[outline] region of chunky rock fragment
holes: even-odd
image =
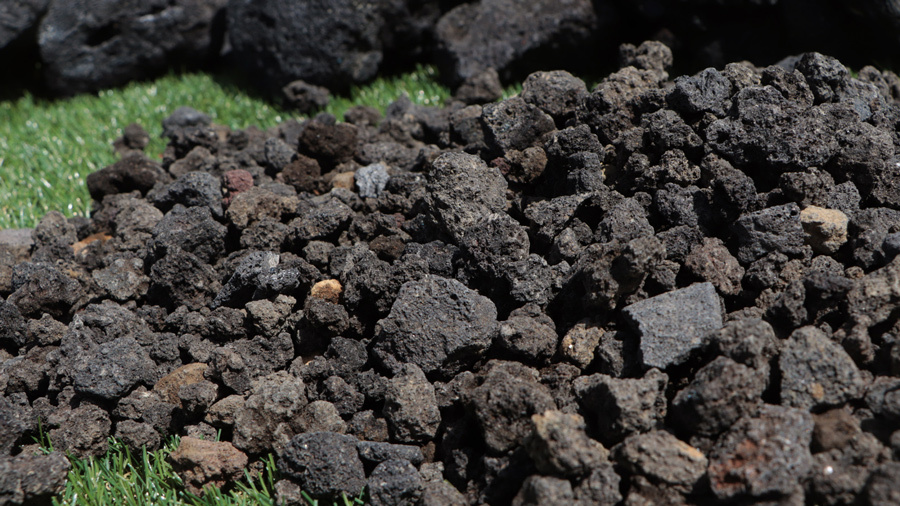
[[[382,363],[395,370],[405,363],[415,364],[427,374],[438,373],[445,376],[453,375],[466,365],[475,361],[489,346],[497,331],[496,308],[490,300],[467,288],[457,281],[427,274],[422,280],[404,283],[388,316],[377,324],[374,354]]]
[[[648,431],[659,427],[665,418],[667,409],[665,394],[668,377],[658,369],[652,369],[639,379],[620,379],[601,374],[579,377],[574,382],[575,395],[584,412],[588,415],[587,422],[599,439],[608,444],[615,444],[631,433]],[[617,413],[614,417],[609,413]]]
[[[220,488],[225,485],[241,478],[248,461],[247,456],[226,441],[208,441],[191,437],[181,437],[179,447],[168,456],[174,470],[181,478],[187,490],[196,495],[200,495],[205,487],[210,486]]]
[[[344,494],[348,497],[356,497],[366,485],[366,480],[363,466],[356,449],[357,439],[351,436],[327,432],[314,432],[294,436],[280,454],[277,463],[279,471],[285,476],[295,481],[312,497],[333,500]]]
[[[809,448],[812,436],[813,422],[810,413],[792,408],[764,405],[757,416],[742,418],[719,438],[709,455],[709,465],[708,472],[712,491],[719,499],[728,499],[743,495],[761,497],[770,494],[788,495],[793,492],[798,482],[804,478],[811,469],[812,459]]]
[[[637,332],[641,340],[640,346],[644,365],[649,368],[654,367],[661,369],[682,363],[687,360],[692,351],[702,346],[706,341],[708,334],[723,327],[719,298],[712,283],[705,282],[650,298],[625,307],[623,312]]]
[[[807,242],[815,252],[822,254],[834,254],[847,240],[847,228],[849,220],[845,213],[835,209],[826,209],[814,206],[809,206],[801,212],[800,217],[803,228],[806,233]]]
[[[838,406],[848,401],[862,398],[866,387],[863,377],[853,361],[843,348],[835,343],[819,329],[812,327],[803,327],[793,332],[787,342],[778,362],[781,373],[781,397],[783,405],[806,409]]]
[[[588,437],[584,430],[586,426],[582,417],[576,414],[567,414],[554,410],[550,410],[543,413],[532,415],[533,431],[526,441],[526,447],[538,470],[546,474],[579,477],[583,476],[606,461],[609,453],[600,443]]]
[[[436,435],[441,419],[433,386],[429,382],[420,368],[412,364],[405,364],[398,375],[391,380],[385,393],[384,415],[387,421],[393,440],[402,443],[423,443],[429,441]]]
[[[644,434],[634,434],[625,439],[615,452],[616,461],[630,471],[646,477],[655,482],[664,484],[686,492],[692,491],[707,471],[707,458],[701,451],[681,441],[669,433],[662,431],[652,431]]]

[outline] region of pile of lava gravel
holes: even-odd
[[[468,80],[444,108],[423,107],[401,98],[383,116],[371,108],[353,107],[341,123],[325,114],[262,131],[227,129],[184,107],[163,122],[169,144],[160,162],[145,157],[146,133],[132,125],[116,143],[122,159],[87,178],[95,208],[90,220],[49,213],[34,230],[28,251],[6,245],[0,255],[0,503],[27,501],[56,490],[68,465],[58,452],[36,457],[27,445],[42,426],[57,449],[77,456],[100,455],[113,435],[132,447],[158,448],[170,434],[190,443],[171,458],[190,487],[227,483],[243,465],[273,452],[282,478],[275,488],[283,504],[303,504],[300,491],[327,500],[365,490],[370,504],[648,504],[889,505],[900,499],[900,77],[866,66],[855,77],[836,59],[811,52],[763,69],[742,61],[670,81],[671,52],[658,42],[622,47],[622,67],[592,89],[565,71],[529,75],[519,96],[498,102],[495,72]]]

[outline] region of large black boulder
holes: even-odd
[[[96,90],[159,74],[177,63],[196,64],[208,62],[219,52],[224,34],[224,0],[68,0],[52,2],[39,27],[38,42],[44,66],[44,77],[48,88],[57,93],[70,94]]]

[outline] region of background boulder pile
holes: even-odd
[[[471,79],[445,108],[423,107],[400,98],[382,116],[372,108],[352,108],[341,123],[326,114],[270,129],[228,130],[191,109],[180,109],[163,124],[170,143],[160,161],[145,157],[146,133],[133,125],[117,143],[122,159],[87,178],[96,209],[89,220],[50,213],[36,226],[29,248],[0,246],[0,474],[21,491],[29,472],[43,473],[47,493],[64,470],[57,453],[43,458],[18,449],[43,427],[57,449],[83,457],[104,452],[110,434],[133,446],[158,447],[167,435],[180,434],[190,443],[174,458],[190,486],[224,482],[245,463],[274,451],[282,478],[276,490],[285,504],[301,504],[300,490],[325,500],[366,489],[371,504],[869,504],[896,504],[900,477],[900,157],[900,77],[866,66],[855,77],[836,59],[812,52],[763,69],[737,62],[670,81],[671,51],[659,42],[621,47],[621,67],[592,89],[565,71],[537,72],[526,78],[521,95],[495,103],[496,79]]]
[[[171,69],[221,66],[242,75],[266,93],[279,96],[283,87],[297,80],[339,91],[371,79],[379,72],[388,72],[417,63],[438,63],[443,81],[454,86],[492,67],[505,82],[519,81],[532,71],[561,68],[599,75],[613,70],[617,45],[649,39],[662,40],[678,51],[683,74],[744,59],[767,65],[787,55],[813,50],[832,54],[857,68],[872,62],[897,66],[900,52],[900,4],[895,0],[742,0],[738,1],[678,0],[310,0],[301,2],[282,0],[9,0],[0,3],[0,67],[4,68],[4,84],[20,82],[33,89],[40,82],[49,93],[66,95],[97,90],[161,74]]]

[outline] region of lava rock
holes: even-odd
[[[438,47],[438,60],[441,64],[443,76],[452,83],[459,83],[490,68],[494,68],[503,73],[511,66],[519,63],[526,54],[566,42],[573,43],[586,40],[597,26],[597,16],[590,2],[582,1],[567,1],[561,5],[540,0],[530,0],[524,3],[505,0],[490,0],[479,3],[459,5],[444,15],[437,24],[435,31]],[[515,33],[526,33],[530,36],[523,40],[514,37]],[[498,32],[497,26],[503,26],[504,30]],[[495,38],[498,34],[503,34],[499,41]],[[509,36],[516,40],[503,40]]]
[[[792,408],[764,405],[757,416],[742,418],[718,439],[709,456],[708,472],[712,491],[719,499],[728,499],[743,495],[759,497],[771,494],[790,495],[798,484],[811,470],[812,462],[809,446],[812,437],[813,423],[810,413]]]
[[[783,350],[778,362],[781,375],[781,397],[783,405],[805,409],[839,406],[847,401],[859,399],[864,395],[866,385],[862,375],[853,361],[843,348],[836,344],[822,331],[814,327],[803,327],[792,332]]]
[[[14,457],[0,456],[0,494],[5,504],[38,504],[48,502],[64,490],[68,474],[71,469],[71,464],[62,452],[56,451],[47,454],[30,455],[26,452]]]
[[[635,434],[628,437],[616,448],[615,455],[616,461],[631,472],[644,476],[655,482],[689,493],[697,486],[700,479],[706,474],[708,461],[705,455],[697,449],[681,441],[669,433],[662,431],[653,431],[643,434]]]
[[[351,436],[326,432],[313,432],[294,436],[280,454],[277,462],[278,470],[285,476],[293,480],[312,497],[333,500],[344,494],[349,497],[356,497],[367,484],[363,466],[356,449],[357,439]]]
[[[581,477],[588,474],[607,460],[608,452],[600,443],[588,437],[584,430],[586,426],[582,416],[575,414],[567,414],[554,410],[531,416],[534,427],[533,432],[526,441],[525,445],[531,458],[540,472],[550,475],[558,475],[570,477]]]
[[[379,463],[369,476],[367,484],[368,500],[372,505],[406,505],[411,506],[417,504],[422,492],[423,484],[419,473],[413,465],[407,460],[392,459]]]
[[[200,495],[205,487],[210,486],[220,488],[225,485],[241,478],[248,461],[247,456],[235,448],[230,443],[222,441],[207,441],[186,436],[181,438],[178,448],[167,457],[175,471],[184,482],[186,490],[195,495]]]
[[[428,381],[423,371],[414,364],[404,364],[398,375],[391,380],[385,393],[384,415],[391,433],[393,440],[402,443],[425,443],[435,437],[441,418],[434,392],[434,388]]]
[[[330,102],[330,93],[327,88],[310,84],[302,80],[296,80],[285,85],[282,89],[282,93],[290,107],[294,109],[301,114],[307,115],[325,108]]]
[[[360,4],[349,1],[299,4],[287,1],[261,4],[239,0],[228,1],[229,36],[238,65],[274,92],[299,79],[315,85],[339,88],[367,81],[375,76],[383,60],[381,32],[387,29],[387,22],[378,3]]]
[[[225,29],[223,15],[226,0],[181,0],[171,3],[130,1],[126,2],[93,2],[79,0],[71,2],[51,2],[39,29],[38,39],[47,85],[58,94],[75,94],[123,84],[131,80],[150,77],[162,72],[176,60],[188,65],[202,63],[220,50]]]
[[[640,336],[642,357],[645,367],[654,367],[664,369],[669,366],[680,364],[687,360],[691,352],[704,344],[708,334],[722,328],[722,319],[719,299],[712,283],[706,282],[653,297],[625,307],[623,313]]]
[[[620,379],[600,374],[578,377],[574,383],[575,394],[581,407],[588,416],[587,421],[593,432],[604,443],[615,444],[630,434],[637,432],[646,432],[660,427],[666,415],[667,404],[664,396],[668,381],[666,374],[656,369],[652,369],[639,379],[626,378]],[[608,416],[611,413],[616,413],[615,417]]]
[[[497,333],[496,308],[490,300],[467,288],[457,281],[426,274],[421,281],[408,282],[402,286],[389,315],[376,325],[376,336],[373,350],[374,356],[388,367],[397,370],[404,363],[414,364],[427,374],[438,373],[444,376],[451,376],[484,353]]]
[[[258,454],[275,449],[284,448],[299,429],[297,425],[301,411],[307,405],[306,388],[302,380],[284,371],[280,371],[255,381],[242,409],[234,414],[234,435],[233,442],[237,448],[251,454]]]
[[[478,387],[464,394],[465,402],[472,410],[479,423],[485,444],[490,451],[496,454],[503,453],[521,445],[526,437],[532,430],[531,420],[522,417],[523,412],[530,415],[557,408],[549,389],[539,382],[538,371],[514,362],[490,361],[484,373],[483,382]]]
[[[792,203],[766,209],[745,215],[738,219],[734,226],[735,233],[740,244],[737,257],[743,264],[747,264],[773,251],[778,251],[790,257],[803,255],[804,235],[799,208],[796,204]]]
[[[689,385],[678,393],[672,401],[671,408],[673,420],[691,434],[713,437],[727,429],[740,418],[754,415],[760,403],[760,398],[768,383],[766,377],[757,371],[726,357],[718,357],[698,371]]]

